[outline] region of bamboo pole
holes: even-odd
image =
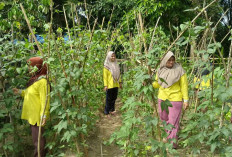
[[[158,17],[155,27],[153,31],[152,37],[149,47],[148,51],[150,51],[151,50],[153,46],[153,42],[155,33],[158,26],[158,25],[160,18],[161,17]]]
[[[155,112],[154,112],[156,117],[158,120],[157,126],[156,126],[157,128],[159,141],[161,141],[161,132],[159,124],[160,119],[159,121],[159,117],[158,112],[156,105],[156,101],[155,98],[153,94],[151,94],[152,100],[152,104],[154,108]],[[139,15],[139,22],[142,35],[141,33],[141,35],[143,39],[145,49],[145,53],[148,54],[148,50],[146,44],[146,40],[144,36],[144,29],[143,25],[142,16],[140,12]],[[150,65],[147,65],[148,70],[148,74],[150,75],[149,83],[152,84],[152,73]],[[158,25],[159,19],[159,17],[156,24],[156,27],[154,29],[153,34],[155,34],[156,29]],[[150,49],[152,46],[152,42],[154,41],[151,41],[150,45]],[[153,135],[154,137],[154,134]]]
[[[38,143],[38,147],[37,149],[38,153],[38,157],[40,157],[40,148],[41,136],[41,132],[42,120],[44,116],[45,111],[47,106],[48,100],[48,95],[50,95],[50,87],[49,76],[50,72],[49,74],[50,69],[49,71],[49,67],[47,64],[47,76],[46,74],[47,83],[46,96],[45,105],[42,115],[40,122],[39,128]],[[48,48],[48,57],[50,57],[50,51],[51,47],[50,46],[50,42],[52,30],[53,14],[53,0],[50,0],[50,9],[51,13],[50,20],[50,25],[48,39],[49,37]]]
[[[40,143],[41,139],[40,141],[41,137],[41,128],[43,120],[43,119],[45,112],[48,102],[48,97],[50,97],[50,92],[49,83],[50,85],[48,77],[49,75],[49,71],[48,69],[46,76],[47,83],[46,96],[44,108],[42,113],[42,117],[39,118],[41,118],[39,127],[38,142],[37,150],[38,152],[38,157],[42,156],[40,154]]]
[[[71,3],[71,8],[72,20],[73,24],[74,38],[75,40],[73,41],[76,41],[76,37],[77,35],[76,30],[75,26],[76,28],[74,15],[74,11],[73,7],[74,9],[74,5],[75,4]]]
[[[87,44],[87,51],[84,59],[83,66],[82,65],[83,70],[84,70],[88,56],[88,55],[90,48],[93,36],[95,28],[97,22],[97,18],[94,23],[93,29],[92,29],[89,42]],[[80,79],[81,77],[83,73],[83,71],[80,76]]]
[[[86,13],[87,23],[89,31],[91,31],[90,23],[89,20],[89,16],[87,6],[86,0],[84,0],[84,4]]]
[[[20,5],[22,11],[24,15],[24,17],[26,21],[30,31],[32,35],[32,37],[33,37],[40,52],[43,57],[44,55],[40,46],[33,32],[32,28],[28,19],[24,8],[21,2]]]
[[[212,34],[214,34],[218,25],[221,21],[225,15],[229,10],[230,9],[227,9],[220,18],[215,25],[213,30]],[[211,43],[212,37],[211,38],[209,43]],[[207,16],[207,11],[206,14]]]
[[[225,36],[220,42],[221,43],[225,40],[227,36],[231,33],[230,30],[229,31]]]
[[[227,65],[228,65],[225,70],[226,74],[225,73],[226,83],[226,88],[230,87],[229,86],[229,82],[231,74],[230,70],[231,72],[232,60],[232,40],[231,42],[229,54],[229,57]],[[224,110],[226,103],[225,101],[222,106],[220,120],[219,128],[220,128],[223,126],[224,118],[223,120],[224,116]]]
[[[74,8],[75,12],[78,25],[79,26],[80,25],[80,21],[78,17],[78,14],[76,9],[76,5],[74,3]]]
[[[69,42],[70,40],[71,42],[71,36],[68,23],[65,10],[64,5],[63,7],[64,15],[66,24],[67,32],[68,30]],[[70,47],[72,51],[72,43],[70,42],[70,43]],[[73,57],[72,58],[73,60]]]
[[[103,29],[104,21],[105,19],[105,15],[102,20],[101,29],[102,31]]]
[[[109,30],[109,26],[113,15],[114,9],[115,8],[114,5],[113,6],[110,18],[108,22],[107,29],[106,28],[107,32]]]
[[[214,87],[214,68],[215,64],[214,66],[215,59],[214,61],[214,54],[213,56],[213,68],[212,66],[213,70],[212,68],[211,82],[211,106],[213,106],[213,101],[214,89],[213,91]]]

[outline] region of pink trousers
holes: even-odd
[[[176,142],[174,143],[173,144],[173,148],[177,148],[177,143],[178,138],[177,134],[179,130],[179,123],[181,115],[182,108],[183,102],[181,101],[171,101],[172,107],[168,107],[169,111],[169,115],[164,109],[162,112],[161,108],[161,104],[162,100],[160,98],[158,101],[158,107],[159,115],[161,120],[166,121],[167,125],[168,124],[174,125],[173,126],[172,130],[168,130],[166,131],[168,135],[167,139],[176,139]]]

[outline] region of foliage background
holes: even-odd
[[[126,1],[98,0],[79,1],[75,0],[40,0],[30,1],[13,0],[0,2],[0,42],[0,57],[1,73],[0,80],[2,85],[1,92],[1,108],[0,113],[1,122],[0,138],[0,156],[18,156],[18,154],[27,154],[27,148],[31,147],[27,140],[29,133],[28,124],[20,119],[22,99],[13,95],[12,87],[24,88],[28,78],[26,60],[32,56],[39,55],[49,64],[49,76],[52,87],[51,116],[46,128],[47,146],[50,156],[64,156],[67,150],[74,152],[79,156],[87,156],[88,152],[87,138],[95,126],[96,122],[102,113],[104,106],[104,97],[102,77],[102,71],[105,55],[108,50],[114,50],[119,58],[122,71],[124,90],[119,94],[123,103],[122,112],[122,119],[123,123],[120,129],[114,133],[108,143],[114,142],[122,149],[125,156],[134,156],[167,155],[166,148],[168,148],[170,153],[179,153],[175,150],[171,150],[171,144],[160,142],[160,138],[167,136],[164,130],[173,127],[162,124],[154,113],[156,100],[157,91],[153,89],[150,83],[154,78],[156,65],[162,56],[180,33],[184,32],[171,49],[175,54],[187,72],[189,83],[190,107],[181,119],[180,148],[187,148],[187,154],[200,154],[203,148],[207,150],[209,154],[220,154],[228,157],[231,153],[231,139],[232,127],[228,114],[231,107],[231,42],[230,32],[231,20],[231,2],[226,0],[216,1],[192,23],[190,21],[213,0],[173,0],[169,1],[163,0],[130,0]],[[197,68],[201,71],[207,68],[212,72],[210,77],[213,82],[211,88],[199,91],[197,96],[193,91],[197,83],[192,82]],[[20,3],[24,6],[34,33],[44,38],[40,41],[41,53],[37,50],[21,10]],[[148,82],[147,86],[142,86],[143,82]],[[201,111],[207,106],[207,111]],[[209,66],[211,62],[215,66]]]

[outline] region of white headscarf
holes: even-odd
[[[114,55],[114,52],[113,51],[109,51],[107,54],[104,64],[104,67],[110,71],[112,75],[113,79],[115,82],[119,82],[120,74],[120,69],[118,64],[116,60],[116,58],[114,62],[111,61],[111,57],[113,53]]]
[[[162,60],[160,64],[160,68],[158,70],[158,82],[163,88],[167,88],[169,87],[178,81],[185,72],[181,65],[179,65],[179,64],[175,62],[175,63],[172,68],[167,68],[166,65],[167,61],[173,56],[175,57],[173,53],[174,52],[169,51]],[[161,81],[160,78],[164,79],[166,82],[166,83]]]

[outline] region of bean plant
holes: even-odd
[[[107,24],[107,28],[102,27],[105,25],[96,19],[92,21],[88,18],[85,25],[75,21],[74,15],[76,11],[72,6],[66,15],[73,24],[71,28],[66,22],[65,27],[54,27],[52,19],[53,11],[53,5],[44,1],[44,5],[40,6],[51,13],[50,21],[43,21],[41,26],[44,30],[41,35],[45,41],[38,44],[32,37],[37,32],[36,28],[29,29],[26,35],[19,27],[20,22],[15,23],[16,13],[7,24],[8,31],[1,33],[0,40],[0,74],[1,91],[0,112],[0,156],[28,156],[31,147],[29,138],[30,132],[29,125],[26,121],[20,120],[23,98],[13,95],[12,88],[24,89],[29,78],[26,60],[33,56],[41,56],[49,68],[48,79],[51,85],[51,100],[50,117],[45,127],[46,147],[48,151],[48,156],[65,156],[67,152],[72,152],[78,156],[88,156],[89,148],[87,138],[96,127],[96,122],[103,113],[105,98],[102,78],[103,64],[107,51],[111,50],[115,51],[120,63],[123,87],[119,100],[124,103],[121,108],[122,118],[122,126],[112,134],[111,138],[107,140],[106,144],[116,143],[123,151],[123,156],[165,156],[169,154],[178,155],[179,151],[172,148],[172,144],[163,142],[163,138],[168,137],[165,130],[169,130],[174,126],[168,125],[159,119],[157,108],[158,90],[152,87],[160,60],[167,50],[173,51],[176,56],[176,61],[182,65],[187,73],[189,85],[189,108],[182,112],[178,144],[180,149],[184,149],[185,155],[194,155],[202,153],[204,148],[211,155],[231,156],[231,144],[232,126],[229,115],[232,101],[231,96],[232,91],[231,84],[231,55],[231,48],[227,60],[223,55],[223,48],[220,42],[215,39],[215,30],[218,26],[212,23],[205,12],[201,12],[202,16],[202,21],[188,21],[178,26],[169,27],[173,34],[167,33],[159,23],[159,17],[155,27],[146,24],[139,9],[130,13],[128,18],[125,14],[124,21],[116,26],[111,25],[110,20]],[[194,77],[198,77],[205,68],[211,72],[208,77],[204,76],[200,77],[200,81],[210,79],[211,86],[203,90],[196,92],[195,86],[200,82],[194,82]],[[161,107],[167,109],[170,104],[167,100]],[[29,23],[35,26],[36,20],[29,18]],[[19,13],[20,9],[18,4],[13,6]],[[135,23],[136,27],[130,28],[131,23]],[[90,12],[86,11],[86,15],[90,17]],[[20,19],[26,18],[20,13]],[[65,7],[64,8],[64,16],[66,16]]]

